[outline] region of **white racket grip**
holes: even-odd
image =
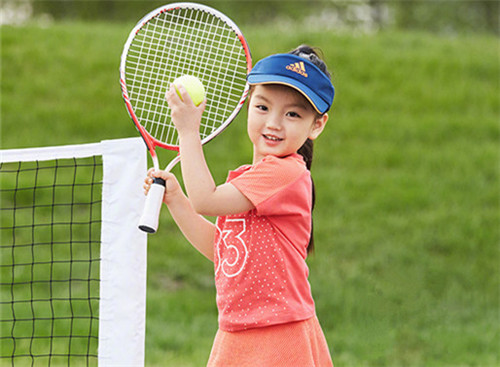
[[[159,217],[161,208],[163,202],[163,198],[165,190],[165,181],[159,178],[155,178],[153,183],[151,186],[147,196],[142,216],[140,219],[138,227],[143,231],[149,233],[155,233],[158,228]]]

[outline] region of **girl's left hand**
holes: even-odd
[[[182,85],[177,86],[181,97],[177,94],[176,89],[172,83],[166,94],[166,99],[171,110],[172,121],[177,129],[179,136],[186,134],[194,133],[199,134],[199,130],[201,121],[201,117],[206,107],[206,98],[199,106],[195,106],[190,96],[186,90]]]

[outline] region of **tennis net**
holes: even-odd
[[[1,151],[0,176],[0,276],[0,319],[1,335],[0,364],[16,366],[79,366],[144,365],[145,280],[146,236],[135,227],[142,209],[141,181],[145,171],[145,150],[142,142],[136,138],[117,140],[85,145]]]

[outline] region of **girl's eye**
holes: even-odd
[[[288,116],[294,118],[300,118],[300,115],[298,113],[291,111],[292,112],[288,112],[287,115]]]
[[[266,111],[269,109],[264,105],[256,105],[256,108],[262,111]]]

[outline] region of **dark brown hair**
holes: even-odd
[[[321,57],[322,53],[319,49],[306,45],[301,45],[288,53],[307,59],[319,68],[326,75],[331,78],[330,74],[325,63]],[[310,172],[313,158],[313,140],[307,139],[298,152],[303,158],[307,168]],[[314,238],[312,214],[315,204],[315,185],[311,175],[312,185],[312,197],[311,220],[311,232],[307,252],[310,253],[314,251]],[[316,119],[322,116],[318,113]]]

